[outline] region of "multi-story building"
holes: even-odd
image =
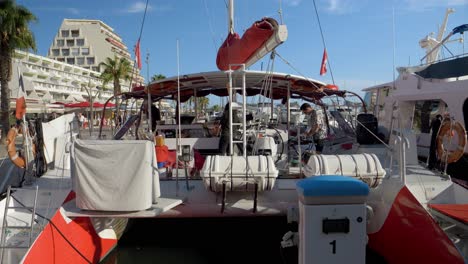
[[[28,107],[28,112],[43,112],[48,110],[52,107],[51,103],[61,102],[59,103],[81,102],[89,100],[90,93],[94,97],[96,101],[103,102],[113,95],[113,83],[103,85],[99,72],[47,58],[22,51],[16,50],[13,57],[13,74],[12,79],[9,84],[11,91],[11,99],[17,98],[19,83],[19,73],[23,74],[23,82],[27,93]]]
[[[133,76],[132,84],[137,85],[143,84],[144,80],[139,73],[138,67],[134,67],[134,62],[132,59],[127,47],[119,36],[114,31],[110,26],[99,20],[75,19],[64,19],[51,45],[47,56],[58,61],[78,66],[95,71],[102,72],[103,68],[98,65],[109,57],[114,59],[114,56],[127,59],[130,63],[135,72]],[[129,86],[125,81],[123,86]]]

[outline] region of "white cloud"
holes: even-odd
[[[146,3],[142,1],[139,1],[134,3],[129,7],[125,10],[125,11],[129,13],[138,13],[143,12],[145,11]],[[152,9],[152,6],[148,4],[148,11]]]
[[[66,8],[65,10],[72,14],[76,15],[80,14],[80,11],[76,8]]]
[[[356,10],[357,6],[361,4],[365,1],[347,0],[323,0],[325,7],[325,11],[329,13],[336,14],[343,14],[350,13]]]
[[[79,9],[71,7],[38,7],[36,8],[31,8],[33,9],[45,11],[59,12],[62,13],[70,13],[74,15],[79,15],[83,10],[80,11]]]
[[[412,10],[419,11],[431,8],[438,7],[453,7],[457,6],[468,5],[468,0],[448,0],[444,1],[438,0],[402,0],[402,4],[403,4],[405,8]]]
[[[297,6],[303,1],[301,0],[284,0],[284,2],[286,5],[293,6]]]

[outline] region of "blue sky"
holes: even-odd
[[[365,87],[393,80],[393,53],[395,49],[395,66],[404,66],[417,63],[424,56],[424,52],[417,42],[431,32],[436,32],[443,19],[447,7],[452,7],[457,10],[449,17],[448,30],[458,25],[468,23],[468,0],[316,0],[327,45],[329,58],[336,83],[343,89],[358,91]],[[141,47],[142,53],[150,52],[150,75],[160,73],[169,77],[177,74],[176,49],[176,39],[180,40],[180,68],[182,74],[216,70],[216,51],[227,34],[227,12],[225,0],[149,0],[150,6],[143,32]],[[133,47],[138,38],[145,2],[141,0],[82,0],[78,1],[64,0],[17,0],[17,3],[25,6],[35,13],[39,21],[31,25],[36,38],[39,55],[45,55],[61,23],[64,18],[81,18],[102,20],[113,28],[121,36],[128,47]],[[283,17],[289,31],[289,39],[277,49],[278,53],[292,64],[295,68],[308,77],[331,83],[330,71],[324,76],[319,75],[323,47],[312,0],[282,0]],[[271,16],[278,19],[279,0],[236,0],[235,5],[235,29],[241,35],[254,21],[266,16]],[[279,59],[275,63],[275,71],[298,74]],[[460,54],[463,50],[463,44],[452,43],[447,45],[453,53]],[[142,71],[146,79],[147,67],[144,63]],[[250,68],[260,70],[260,62]],[[393,16],[394,20],[395,35],[393,39]],[[468,53],[468,43],[464,50]]]

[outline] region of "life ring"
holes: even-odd
[[[26,166],[26,162],[24,158],[25,157],[20,156],[16,149],[15,141],[16,137],[19,133],[18,129],[14,127],[12,127],[8,132],[6,140],[7,148],[8,155],[11,161],[17,166],[21,168],[25,168]],[[33,155],[35,155],[35,147],[33,143]]]
[[[440,160],[444,162],[451,163],[458,161],[463,155],[465,147],[467,143],[467,138],[465,129],[461,123],[457,121],[453,122],[449,120],[447,120],[442,123],[437,136],[437,153]],[[458,139],[458,145],[456,149],[452,151],[445,148],[444,145],[444,139],[446,139],[455,136],[454,131],[457,135]]]

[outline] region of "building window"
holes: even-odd
[[[57,58],[56,60],[60,62],[64,62],[66,60],[63,58]]]
[[[56,41],[58,47],[63,47],[64,45],[64,40],[62,39],[58,39],[57,42]]]
[[[69,30],[61,30],[61,36],[64,37],[69,37]]]
[[[71,51],[73,56],[75,56],[79,55],[79,48],[72,48]]]
[[[75,63],[75,59],[73,58],[67,58],[67,63],[69,64],[73,64],[74,66]]]
[[[99,72],[99,67],[95,66],[91,68],[93,69],[91,70]]]
[[[70,50],[68,49],[62,49],[62,55],[65,56],[69,56],[70,54]]]
[[[87,57],[87,64],[89,65],[93,65],[95,62],[95,58],[93,57]]]
[[[89,48],[82,48],[81,50],[81,54],[84,55],[89,55]]]
[[[80,65],[84,65],[84,58],[83,57],[79,57],[78,59],[77,57],[77,64]]]
[[[60,50],[58,49],[52,49],[52,56],[59,56],[60,54]]]
[[[71,30],[71,36],[74,37],[79,37],[79,30]]]
[[[76,45],[82,47],[80,46],[84,46],[84,39],[76,39]]]
[[[68,47],[74,46],[74,39],[69,39],[71,40],[67,40],[66,43]]]

